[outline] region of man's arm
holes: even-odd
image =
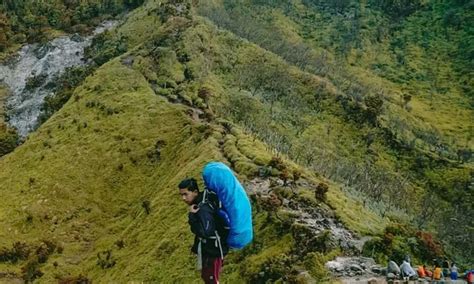
[[[207,205],[203,205],[194,213],[191,211],[188,216],[191,230],[195,235],[201,238],[207,238],[215,236],[215,232],[216,228],[215,223],[215,218],[213,210]]]

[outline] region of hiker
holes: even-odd
[[[425,272],[426,276],[427,277],[431,279],[432,277],[432,273],[433,275],[432,271],[431,271],[428,269],[427,269],[426,265],[423,265],[423,268]]]
[[[474,282],[474,270],[469,270],[465,272],[465,280],[466,280],[468,284],[473,284]]]
[[[447,259],[443,259],[445,260],[442,263],[442,269],[444,277],[448,277],[450,274],[450,269],[451,265],[450,265],[448,260]]]
[[[441,268],[438,262],[435,265],[435,270],[434,268],[432,279],[436,281],[438,281],[445,277],[444,276]]]
[[[451,267],[450,276],[451,280],[457,280],[458,276],[458,269],[454,262],[453,262]]]
[[[223,264],[224,257],[228,252],[229,248],[226,241],[228,231],[225,227],[224,222],[217,214],[217,205],[218,201],[217,197],[211,193],[206,191],[200,193],[197,182],[194,178],[183,179],[178,186],[182,200],[189,206],[188,220],[191,230],[195,235],[194,243],[191,249],[193,253],[197,254],[197,267],[201,272],[201,277],[205,283],[219,283],[219,277]]]
[[[417,273],[415,272],[411,266],[409,256],[406,256],[403,262],[400,266],[401,275],[405,280],[412,279],[412,280],[416,278]]]
[[[422,279],[425,279],[423,278],[427,277],[426,271],[425,269],[425,265],[421,266],[418,266],[417,273],[418,273],[418,277]]]

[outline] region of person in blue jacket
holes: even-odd
[[[207,197],[201,191],[200,193],[197,182],[194,178],[187,178],[180,182],[178,186],[180,195],[182,199],[189,207],[188,220],[191,230],[195,235],[194,243],[191,250],[197,255],[198,265],[198,269],[201,270],[201,277],[205,283],[219,283],[219,277],[223,266],[224,256],[228,253],[229,249],[226,241],[228,233],[228,229],[226,229],[225,222],[217,215],[218,204],[218,200],[216,195],[206,191]]]

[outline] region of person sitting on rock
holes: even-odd
[[[422,266],[418,266],[417,273],[418,273],[418,277],[422,279],[426,277],[427,277],[426,270],[425,272],[425,267],[424,265]]]
[[[442,279],[443,277],[444,279],[444,276],[441,268],[439,264],[440,263],[436,263],[435,265],[435,269],[434,269],[432,278],[434,281],[438,281]]]
[[[426,265],[423,265],[423,266],[426,276],[427,277],[431,279],[433,272],[428,269]]]
[[[451,268],[450,276],[451,280],[457,280],[458,276],[458,269],[454,262],[453,261]]]
[[[401,275],[405,280],[411,279],[415,279],[417,278],[416,276],[417,274],[412,267],[410,263],[410,258],[407,256],[406,256],[402,264],[400,265]]]

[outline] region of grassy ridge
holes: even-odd
[[[177,196],[175,185],[186,176],[198,176],[203,165],[210,160],[224,160],[232,164],[244,180],[255,175],[260,166],[266,166],[273,156],[269,148],[251,136],[244,134],[236,125],[230,134],[222,126],[229,122],[211,119],[210,123],[188,115],[190,110],[206,104],[198,95],[198,90],[205,86],[215,94],[208,105],[218,108],[219,100],[225,100],[217,90],[226,90],[219,79],[205,65],[207,58],[190,43],[198,35],[207,37],[218,31],[204,23],[197,21],[197,29],[184,30],[184,42],[177,41],[168,32],[181,29],[186,20],[172,19],[147,41],[123,56],[103,65],[80,85],[66,104],[13,152],[0,160],[3,199],[0,214],[2,227],[0,247],[10,247],[14,241],[24,242],[34,250],[43,242],[51,241],[64,249],[52,252],[46,262],[34,265],[45,274],[38,281],[46,283],[68,276],[84,275],[92,279],[106,282],[123,280],[168,282],[172,279],[183,282],[194,282],[198,277],[193,270],[194,260],[187,251],[192,240],[186,224],[186,209]],[[283,261],[273,276],[275,280],[289,271],[284,257],[294,242],[288,227],[282,230],[280,221],[269,219],[265,211],[255,212],[256,244],[245,251],[230,255],[225,277],[229,282],[253,279],[277,257]],[[336,185],[331,185],[329,196],[342,220],[362,233],[380,231],[384,222],[374,216],[373,223],[351,222],[352,211],[345,207],[350,200],[339,202],[341,194]],[[0,270],[22,274],[21,268],[32,262],[35,256],[32,252],[30,258],[13,263],[0,263]],[[194,59],[185,64],[180,63],[168,44],[181,46]],[[313,173],[300,168],[306,178],[318,182]],[[362,205],[354,203],[350,208],[362,212],[366,212]],[[188,80],[184,73],[194,70],[195,80]],[[224,34],[222,40],[233,40],[229,34]],[[155,56],[167,56],[165,61],[156,60]],[[156,42],[161,42],[161,49],[154,50]],[[132,57],[133,63],[121,63]],[[130,25],[139,25],[135,20],[130,20]],[[124,31],[128,29],[126,24],[118,29]],[[258,51],[257,47],[250,47],[249,51]],[[110,251],[110,258],[105,257],[106,251]],[[182,103],[169,103],[177,100]]]

